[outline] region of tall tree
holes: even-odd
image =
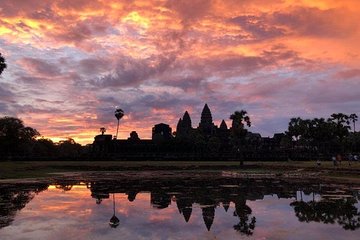
[[[348,124],[350,123],[349,118],[349,116],[345,114],[341,113],[333,113],[329,119],[334,122],[338,125],[340,126],[340,125],[344,126],[342,125]]]
[[[299,140],[301,135],[303,134],[302,123],[303,120],[299,117],[295,118],[291,118],[289,123],[288,126],[288,130],[286,133],[291,139],[297,141]]]
[[[239,111],[235,111],[232,115],[231,113],[230,118],[232,121],[232,128],[237,129],[244,129],[245,124],[249,127],[251,127],[251,123],[250,118],[247,114],[247,111],[243,110]]]
[[[341,113],[333,113],[329,119],[328,120],[329,123],[332,123],[332,129],[334,134],[335,142],[338,145],[339,151],[344,152],[345,150],[345,137],[349,135],[349,131],[350,127],[349,126],[350,123],[349,116],[345,114]]]
[[[114,114],[118,121],[117,124],[117,129],[115,138],[116,140],[118,135],[119,123],[120,119],[124,116],[124,111],[122,109],[118,108],[119,109],[116,109]]]
[[[75,159],[79,157],[81,153],[82,148],[80,144],[76,143],[74,139],[70,138],[65,139],[67,140],[62,140],[57,143],[57,147],[59,154],[59,156],[69,158],[75,158]]]
[[[11,139],[18,140],[31,140],[40,135],[38,131],[37,130],[30,127],[25,127],[23,121],[17,118],[5,116],[6,117],[0,118],[0,136],[5,138],[8,140],[13,140]]]
[[[238,154],[243,154],[245,142],[245,137],[248,131],[245,129],[245,125],[249,127],[251,127],[251,123],[250,118],[247,114],[247,111],[243,110],[239,111],[236,111],[232,114],[230,116],[231,121],[232,119],[231,136],[231,142],[233,146],[233,148],[237,153]],[[240,158],[240,165],[243,165],[243,160],[244,156],[239,156]]]
[[[30,127],[25,127],[23,121],[17,118],[7,116],[0,118],[0,151],[2,156],[10,156],[17,155],[24,153],[25,149],[29,147],[30,143],[33,143],[36,137],[41,135],[37,130]]]
[[[2,73],[7,67],[5,59],[1,54],[0,52],[0,76]]]
[[[358,121],[358,116],[354,113],[352,114],[350,114],[349,119],[353,124],[353,132],[355,133],[356,132],[355,125],[356,121]]]
[[[329,119],[327,120],[336,124],[336,135],[341,141],[349,132],[349,128],[351,127],[347,126],[350,124],[349,116],[345,114],[341,113],[333,113]]]

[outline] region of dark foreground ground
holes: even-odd
[[[280,177],[285,178],[320,178],[324,180],[344,182],[360,183],[360,162],[353,162],[350,166],[348,162],[343,162],[335,168],[331,162],[322,162],[321,166],[317,166],[316,162],[311,161],[303,162],[294,161],[286,162],[245,162],[244,166],[240,166],[239,162],[204,161],[200,162],[180,161],[172,161],[168,162],[160,161],[130,161],[126,162],[112,161],[93,161],[89,162],[83,161],[53,161],[49,162],[43,161],[25,161],[23,162],[0,162],[0,181],[7,181],[11,179],[35,179],[54,176],[74,174],[75,173],[97,172],[102,171],[107,172],[118,171],[122,172],[127,171],[188,171],[199,171],[203,172],[210,171],[223,171],[227,174],[239,177],[267,177],[276,178]]]

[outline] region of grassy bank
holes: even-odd
[[[126,161],[122,162],[118,161],[48,161],[28,161],[8,162],[0,162],[0,179],[33,178],[46,177],[53,173],[66,172],[99,171],[130,171],[153,170],[229,170],[239,172],[245,172],[270,173],[283,174],[289,172],[308,172],[320,173],[322,177],[332,178],[346,178],[360,180],[360,162],[354,163],[349,167],[348,162],[344,162],[335,169],[331,162],[323,162],[319,168],[314,161],[298,162],[299,161],[284,162],[246,162],[243,167],[239,167],[239,162],[205,161],[199,161],[195,162],[191,161]]]
[[[139,170],[163,170],[170,169],[185,170],[201,168],[206,169],[224,169],[235,168],[239,166],[239,162],[196,162],[174,161],[13,161],[15,162],[8,161],[0,162],[0,179],[17,178],[40,177],[48,176],[52,173],[63,172],[86,171],[116,171]]]

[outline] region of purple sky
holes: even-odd
[[[152,126],[160,122],[169,123],[174,130],[178,120],[187,109],[193,121],[193,126],[197,127],[203,105],[207,103],[212,111],[214,120],[218,126],[223,118],[230,124],[229,115],[236,110],[246,109],[250,115],[253,125],[250,130],[266,136],[285,131],[290,117],[327,117],[334,112],[342,112],[347,114],[360,112],[360,14],[360,2],[356,0],[325,0],[313,1],[271,0],[267,1],[253,0],[195,0],[191,1],[171,0],[145,1],[66,0],[0,0],[0,51],[9,65],[0,78],[0,114],[20,117],[26,124],[35,128],[45,137],[58,140],[70,137],[83,144],[92,142],[100,127],[106,127],[109,134],[114,134],[116,129],[115,108],[120,106],[126,113],[120,124],[120,138],[127,138],[132,130],[138,131],[140,138],[150,138]]]

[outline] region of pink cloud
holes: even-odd
[[[114,127],[113,111],[116,105],[125,109],[126,115],[122,122],[121,137],[127,137],[131,130],[137,130],[141,137],[151,138],[151,126],[159,122],[167,122],[173,127],[186,109],[190,110],[196,124],[204,102],[208,102],[212,109],[215,121],[228,118],[231,112],[242,108],[248,110],[255,123],[253,130],[268,133],[286,127],[286,119],[294,116],[325,115],[332,112],[360,112],[358,95],[360,70],[358,65],[360,53],[358,42],[359,32],[359,3],[349,1],[343,2],[327,1],[307,3],[257,0],[196,1],[68,1],[2,0],[0,15],[0,49],[7,59],[8,67],[0,79],[0,112],[22,117],[42,133],[53,136],[78,135],[93,140],[89,136],[97,133],[99,127],[108,127],[110,133]],[[54,118],[65,121],[51,122]]]

